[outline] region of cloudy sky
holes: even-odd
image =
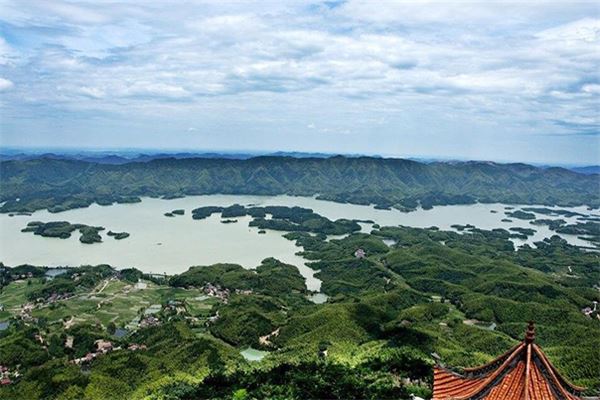
[[[126,1],[0,0],[0,146],[204,149],[221,150],[286,150],[563,163],[600,163],[600,3],[592,1],[460,2],[351,0],[345,1]]]

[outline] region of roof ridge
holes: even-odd
[[[533,347],[537,356],[539,357],[543,364],[548,370],[550,374],[550,378],[554,381],[555,385],[561,390],[562,394],[566,396],[573,395],[572,393],[565,391],[563,385],[568,385],[571,391],[578,392],[582,392],[587,388],[583,387],[574,385],[563,377],[550,362],[539,346],[534,344]]]
[[[511,368],[511,364],[516,357],[520,355],[524,347],[527,345],[523,342],[518,346],[517,346],[511,355],[492,373],[488,376],[468,394],[462,396],[456,397],[456,400],[466,400],[471,398],[473,394],[479,393],[483,391],[503,372],[505,372],[506,369]]]
[[[489,362],[481,366],[477,367],[463,368],[463,372],[464,371],[468,373],[474,373],[491,366],[500,360],[504,358],[509,356],[512,352],[516,351],[518,347],[519,347],[523,344],[519,343],[514,346],[499,356],[498,356]]]
[[[527,346],[527,353],[525,366],[525,370],[524,395],[524,400],[529,400],[529,389],[531,366],[532,347],[532,343],[528,343]]]

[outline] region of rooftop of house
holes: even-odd
[[[524,340],[519,344],[489,363],[477,368],[466,368],[461,374],[440,366],[434,367],[434,387],[433,400],[455,400],[475,398],[489,400],[527,400],[531,399],[566,400],[581,399],[580,395],[584,388],[573,385],[563,378],[547,358],[539,346],[535,344],[535,330],[533,322],[529,323]]]

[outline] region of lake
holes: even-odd
[[[238,223],[222,224],[217,213],[204,220],[192,220],[190,210],[202,206],[228,206],[234,204],[265,206],[274,205],[305,207],[333,220],[340,218],[371,220],[382,226],[403,225],[417,227],[436,226],[443,230],[452,230],[452,224],[471,224],[483,229],[521,227],[537,229],[536,234],[526,240],[514,240],[517,245],[541,240],[554,234],[547,226],[534,226],[527,221],[511,218],[513,222],[502,222],[506,204],[483,204],[442,206],[406,213],[395,210],[377,210],[370,206],[337,203],[308,197],[227,195],[206,195],[167,200],[146,198],[140,203],[105,206],[93,205],[89,207],[52,214],[45,210],[37,211],[31,216],[12,216],[0,213],[0,261],[10,266],[27,263],[36,265],[57,266],[74,266],[106,263],[118,268],[135,267],[145,272],[174,274],[183,272],[193,265],[207,265],[219,262],[237,263],[247,268],[257,267],[264,258],[273,257],[298,267],[310,290],[320,290],[320,281],[314,277],[314,271],[304,265],[306,260],[294,254],[300,250],[293,242],[283,238],[284,232],[269,231],[265,234],[258,234],[258,229],[248,226],[251,217],[237,217]],[[47,238],[19,231],[30,221],[60,221],[106,227],[102,233],[103,243],[83,244],[79,242],[79,233],[75,231],[69,239]],[[129,232],[131,237],[121,240],[116,240],[106,235],[107,230]],[[561,235],[571,243],[580,246],[591,246],[588,242],[571,235]],[[172,217],[162,215],[175,209],[185,209],[185,215]],[[585,207],[562,208],[588,215],[593,214]],[[370,231],[371,224],[362,223],[363,230]],[[577,217],[563,218],[568,222],[575,222]],[[556,217],[538,215],[538,218],[558,219]]]

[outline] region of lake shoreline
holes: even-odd
[[[209,265],[221,262],[236,263],[247,269],[256,268],[264,258],[273,257],[297,267],[307,280],[308,290],[320,292],[320,281],[314,277],[316,271],[305,265],[308,261],[297,254],[302,249],[283,236],[286,232],[260,229],[250,226],[251,218],[247,216],[239,217],[239,223],[223,224],[220,214],[215,214],[203,220],[193,220],[190,215],[192,209],[202,206],[230,206],[237,203],[248,206],[295,206],[313,209],[316,213],[332,220],[345,218],[359,221],[363,232],[368,232],[375,226],[394,226],[403,225],[422,228],[435,226],[442,230],[456,231],[453,225],[476,223],[477,228],[486,229],[535,228],[536,232],[525,239],[512,239],[515,245],[531,244],[556,234],[544,225],[532,226],[529,221],[516,219],[510,222],[502,222],[505,213],[519,207],[531,207],[530,205],[484,204],[437,206],[430,210],[419,210],[407,213],[396,210],[383,210],[368,206],[320,200],[315,197],[293,196],[251,196],[201,195],[171,199],[143,198],[141,202],[129,204],[115,204],[110,207],[97,205],[55,213],[40,210],[28,215],[10,216],[0,213],[0,260],[9,265],[26,264],[56,266],[71,266],[107,264],[119,269],[133,267],[145,272],[171,275],[180,273],[195,265]],[[76,238],[58,239],[29,235],[25,238],[20,231],[30,220],[52,221],[57,219],[68,220],[95,226],[107,226],[116,231],[132,233],[127,239],[106,241],[89,245],[80,245]],[[580,239],[575,235],[560,235],[571,243],[583,247],[591,247],[590,243]],[[185,210],[185,215],[166,219],[163,214],[176,209]],[[584,206],[568,208],[569,211],[590,216],[591,212]],[[575,222],[577,217],[569,217],[566,221]],[[539,215],[538,218],[548,218],[548,215]],[[565,207],[553,207],[561,211]]]
[[[409,213],[432,210],[437,207],[455,206],[462,205],[467,206],[480,204],[484,205],[495,204],[502,204],[508,206],[544,207],[551,208],[565,208],[586,207],[588,212],[600,211],[600,206],[596,207],[583,203],[579,204],[549,204],[532,202],[530,203],[506,203],[495,201],[486,201],[479,199],[472,202],[437,204],[424,208],[419,204],[416,208],[399,208],[393,205],[388,207],[383,207],[375,203],[370,203],[346,201],[341,201],[336,198],[332,198],[324,197],[318,193],[306,196],[287,193],[271,194],[229,193],[206,193],[204,194],[187,194],[175,196],[165,195],[159,196],[137,195],[132,195],[137,201],[116,201],[109,203],[101,201],[93,201],[86,205],[77,205],[57,211],[51,211],[51,207],[45,208],[39,208],[33,211],[8,211],[1,208],[8,200],[0,202],[0,215],[5,214],[12,216],[30,216],[39,211],[47,211],[53,214],[59,214],[63,212],[78,209],[84,209],[95,205],[106,207],[123,204],[136,204],[146,199],[171,200],[202,196],[246,196],[269,197],[284,196],[302,198],[312,198],[316,200],[332,202],[342,204],[372,207],[379,210],[396,210],[405,213]]]

